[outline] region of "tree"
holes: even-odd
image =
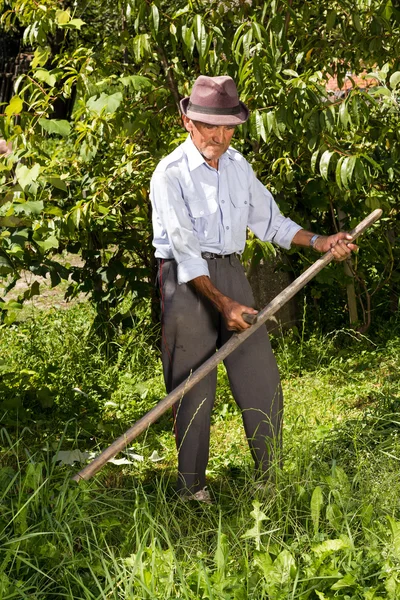
[[[241,96],[252,111],[250,122],[239,129],[235,145],[248,154],[261,180],[271,188],[283,210],[303,225],[318,230],[349,227],[370,209],[380,206],[385,210],[385,234],[374,237],[352,268],[365,327],[370,322],[372,294],[385,286],[398,295],[393,265],[398,253],[393,241],[398,234],[397,199],[399,184],[399,84],[400,12],[389,3],[368,0],[332,2],[327,10],[320,2],[239,0],[168,3],[164,1],[128,0],[91,4],[48,1],[42,5],[30,0],[8,0],[0,3],[2,29],[23,28],[25,42],[35,48],[30,72],[17,79],[14,96],[4,110],[0,133],[13,143],[14,152],[2,165],[0,223],[0,272],[11,289],[23,269],[50,276],[53,284],[72,276],[67,293],[70,297],[82,290],[90,295],[98,310],[99,322],[108,323],[107,336],[131,314],[138,299],[149,294],[153,276],[148,182],[156,163],[183,137],[177,106],[180,96],[187,95],[197,74],[230,74],[237,82]],[[340,82],[348,71],[357,73],[371,69],[378,84],[370,91],[354,87],[345,98],[330,97],[326,89],[326,79],[335,74]],[[331,266],[311,289],[316,299],[323,289],[344,289],[348,278],[339,266]],[[83,267],[66,267],[54,256],[64,249],[82,254]],[[74,98],[74,108],[69,119],[53,118],[57,102]],[[2,302],[4,323],[14,321],[13,304]],[[310,257],[306,254],[296,259],[296,270]],[[39,292],[34,284],[25,297]]]

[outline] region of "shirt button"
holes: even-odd
[[[226,226],[226,229],[229,230],[229,226]]]
[[[245,201],[244,200],[244,204],[247,204],[249,202]]]
[[[221,203],[224,204],[225,202],[225,200],[222,200]]]

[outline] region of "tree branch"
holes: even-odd
[[[179,93],[178,89],[173,73],[172,69],[169,65],[164,49],[159,46],[157,49],[164,72],[166,76],[168,86],[174,98],[179,114],[181,114],[180,105],[180,101],[181,97]]]

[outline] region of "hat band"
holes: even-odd
[[[205,107],[197,104],[193,104],[189,99],[188,107],[187,110],[204,114],[213,115],[235,115],[241,112],[241,106],[239,105],[232,107],[228,108],[220,107],[222,108],[212,107]]]

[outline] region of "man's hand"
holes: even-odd
[[[228,330],[233,331],[237,331],[239,332],[249,328],[251,326],[243,320],[242,314],[245,313],[253,314],[257,314],[258,311],[250,307],[240,304],[228,297],[226,297],[222,304],[220,311],[225,321]]]
[[[319,236],[314,245],[314,249],[322,253],[325,253],[331,251],[336,261],[342,261],[348,258],[352,251],[356,251],[358,248],[357,244],[350,243],[351,237],[347,232],[340,232],[336,234],[328,236]]]
[[[336,261],[344,261],[352,252],[357,250],[358,246],[350,242],[351,236],[346,232],[340,232],[333,235],[327,236],[319,235],[316,240],[313,247],[317,251],[324,253],[330,251],[333,255]],[[308,247],[314,234],[301,228],[295,235],[291,243],[298,245]]]
[[[219,291],[207,276],[199,276],[189,282],[196,290],[200,294],[210,300],[222,315],[225,321],[228,330],[240,332],[251,327],[242,318],[243,313],[257,314],[257,311],[253,308],[243,305],[233,300]]]

